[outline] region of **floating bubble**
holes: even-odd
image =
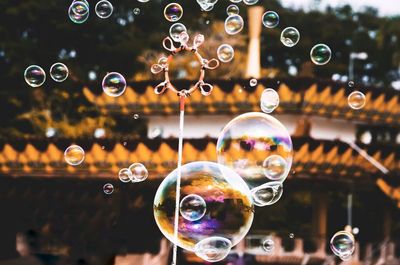
[[[121,95],[125,92],[126,86],[126,81],[124,77],[119,73],[115,72],[110,72],[103,78],[102,85],[103,91],[109,96],[113,97],[117,97]]]
[[[239,9],[237,5],[231,4],[233,5],[230,5],[228,6],[226,11],[228,16],[235,15],[239,14]]]
[[[276,91],[271,88],[268,88],[264,90],[261,96],[260,105],[262,111],[266,113],[270,113],[274,111],[279,105],[280,99],[279,100],[279,95]]]
[[[181,200],[180,207],[180,212],[181,214],[186,220],[191,221],[196,221],[202,218],[204,215],[206,211],[206,203],[202,197],[195,194],[190,194],[185,197]]]
[[[66,162],[70,165],[75,166],[79,165],[84,161],[85,157],[85,153],[82,147],[81,147],[77,145],[71,145],[65,150],[64,154],[64,158]]]
[[[169,32],[171,37],[174,41],[179,42],[180,38],[179,37],[182,32],[187,32],[186,26],[181,23],[176,23],[172,25],[171,26]]]
[[[257,85],[258,83],[257,79],[253,79],[255,78],[251,79],[249,83],[251,87],[253,87]]]
[[[103,187],[103,191],[106,195],[110,195],[112,194],[114,190],[114,186],[110,183],[106,183]]]
[[[242,2],[242,0],[229,0],[233,3],[238,3]]]
[[[133,115],[134,119],[139,119],[139,115],[137,114],[135,114]]]
[[[133,11],[134,15],[139,15],[140,13],[140,9],[138,8],[134,8]]]
[[[269,253],[273,251],[275,246],[274,243],[274,241],[270,238],[268,237],[264,239],[262,244],[262,248],[263,248],[265,252]]]
[[[310,56],[313,63],[317,65],[324,65],[328,63],[330,61],[331,57],[331,50],[328,45],[322,44],[317,44],[311,49]]]
[[[70,7],[72,12],[76,15],[82,16],[86,15],[89,11],[89,7],[88,4],[83,1],[73,1]]]
[[[171,3],[167,5],[164,10],[164,17],[170,22],[175,22],[179,20],[183,15],[183,10],[182,6],[177,3]]]
[[[81,24],[85,22],[88,19],[89,15],[89,7],[84,2],[80,1],[76,1],[76,2],[73,2],[69,8],[68,13],[68,15],[71,21],[77,24]],[[73,4],[77,2],[82,2],[80,4],[86,5],[87,9],[87,12],[83,15],[78,14],[74,12],[73,5]]]
[[[349,81],[348,84],[349,87],[354,87],[354,81]]]
[[[30,65],[32,66],[27,67],[24,73],[24,78],[27,84],[32,87],[38,87],[44,84],[44,83],[46,79],[46,74],[44,70],[39,66],[35,65]]]
[[[347,258],[345,257],[350,257],[353,253],[355,249],[355,241],[354,236],[350,233],[346,231],[339,231],[331,238],[330,245],[332,252],[337,256]]]
[[[234,57],[234,50],[232,46],[228,44],[223,44],[219,46],[217,50],[217,56],[220,61],[226,63],[231,61]]]
[[[129,170],[131,173],[132,178],[131,178],[133,182],[141,182],[147,179],[148,175],[148,171],[146,167],[143,164],[139,163],[133,163],[129,168]]]
[[[62,63],[56,63],[52,65],[50,69],[50,75],[53,80],[57,82],[62,82],[66,80],[69,74],[69,71],[66,65]]]
[[[228,255],[232,247],[232,244],[230,240],[223,237],[214,236],[214,237],[205,238],[196,244],[195,249],[194,251],[196,255],[206,261],[211,262],[217,262],[222,260],[226,258]]]
[[[283,193],[283,187],[282,182],[278,181],[273,181],[269,182],[254,188],[251,190],[254,203],[256,205],[260,207],[271,205],[277,202],[281,197]]]
[[[124,168],[120,170],[118,175],[120,180],[125,183],[130,182],[133,178],[132,173],[128,168]]]
[[[253,5],[257,3],[259,1],[257,0],[243,0],[243,4],[244,3],[247,5]]]
[[[243,18],[239,15],[230,15],[225,21],[225,29],[226,33],[230,35],[234,35],[242,31],[244,24]]]
[[[296,28],[292,27],[287,27],[281,33],[281,35],[280,39],[283,44],[288,47],[292,47],[296,45],[299,42],[300,38],[300,34],[298,30]]]
[[[289,236],[289,238],[293,239],[294,238],[294,234],[292,233],[290,233]]]
[[[207,206],[204,216],[199,220],[192,222],[179,215],[179,231],[178,240],[175,242],[174,235],[175,205],[176,185],[178,174],[178,169],[171,172],[163,181],[157,190],[154,202],[154,214],[156,222],[160,230],[170,241],[176,243],[180,247],[190,251],[195,251],[195,245],[198,249],[202,244],[197,245],[201,241],[208,238],[212,235],[218,235],[230,240],[234,246],[246,235],[251,226],[254,214],[254,208],[251,197],[250,191],[240,176],[230,169],[217,163],[201,161],[187,164],[181,167],[181,198],[185,198],[188,195],[195,194],[203,198]]]
[[[107,18],[111,16],[113,12],[113,6],[109,1],[105,0],[102,0],[98,2],[95,7],[95,11],[98,17],[103,19]]]
[[[268,28],[275,28],[279,23],[279,16],[276,12],[272,11],[268,11],[263,14],[262,21],[263,25]]]
[[[285,171],[280,176],[280,182],[284,181],[290,171],[293,157],[293,149],[290,135],[284,126],[275,118],[267,114],[256,112],[250,112],[238,116],[229,122],[224,128],[218,137],[217,146],[217,152],[218,162],[231,168],[241,176],[252,190],[269,181],[265,176],[265,169],[263,165],[264,159],[273,155],[278,155],[284,159],[286,163]]]
[[[280,180],[284,175],[286,171],[286,167],[287,167],[285,159],[278,155],[271,155],[264,160],[263,165],[264,169],[264,173],[266,177],[272,180]]]
[[[353,91],[348,97],[348,104],[351,108],[356,110],[360,109],[364,107],[366,103],[366,99],[365,95],[361,92],[359,91]]]

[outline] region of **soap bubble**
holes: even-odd
[[[113,6],[109,1],[105,0],[102,0],[98,2],[95,7],[95,11],[98,17],[103,19],[107,18],[111,16],[113,12]]]
[[[73,1],[70,7],[72,12],[76,15],[82,16],[87,14],[89,11],[89,7],[86,2],[80,1]]]
[[[348,84],[349,87],[353,87],[354,85],[354,81],[349,81]]]
[[[106,195],[110,195],[112,194],[114,190],[114,186],[110,183],[106,183],[103,187],[103,191]]]
[[[294,234],[292,233],[290,233],[289,236],[289,238],[293,239],[294,238]]]
[[[328,45],[322,44],[316,44],[312,49],[310,53],[310,56],[313,63],[317,65],[324,65],[328,63],[330,61],[331,57],[331,50]]]
[[[226,33],[230,35],[234,35],[242,31],[244,24],[243,18],[239,15],[231,15],[230,17],[229,15],[225,21],[225,29]]]
[[[110,72],[103,78],[102,85],[103,91],[109,96],[113,97],[117,97],[121,95],[125,92],[126,86],[126,81],[124,77],[119,73],[115,72]]]
[[[88,5],[87,5],[82,1],[74,1],[69,8],[68,13],[68,15],[71,21],[77,24],[81,24],[85,22],[88,19],[89,15],[89,9]],[[87,10],[87,11],[85,14],[81,15],[74,12],[74,3],[77,3],[75,2],[80,2],[81,5],[86,6]]]
[[[279,94],[274,90],[270,88],[268,88],[264,90],[261,96],[260,105],[262,111],[266,113],[270,113],[274,111],[279,105],[280,100],[279,98]]]
[[[292,47],[296,45],[299,42],[300,38],[300,34],[298,30],[296,28],[292,27],[287,27],[281,33],[281,35],[280,39],[283,44],[288,47]]]
[[[130,173],[131,171],[132,181],[135,182],[141,182],[147,179],[148,175],[148,171],[146,167],[143,164],[139,163],[133,163],[129,168]]]
[[[217,52],[218,59],[222,62],[226,63],[231,61],[234,57],[234,50],[232,46],[228,44],[223,44],[218,47]]]
[[[258,83],[257,79],[253,79],[255,78],[251,79],[249,83],[251,87],[253,87],[257,85]]]
[[[179,37],[182,32],[187,32],[186,26],[181,23],[176,23],[172,25],[171,26],[169,32],[171,37],[174,41],[178,42],[180,41],[180,37]]]
[[[66,162],[70,165],[75,166],[79,165],[84,161],[85,157],[85,153],[82,147],[81,147],[77,145],[71,145],[65,150],[64,154],[64,158]]]
[[[133,178],[132,173],[128,168],[124,168],[120,170],[118,175],[120,180],[125,183],[130,182]]]
[[[350,233],[346,231],[339,231],[331,238],[330,245],[332,251],[336,256],[343,257],[348,257],[352,255],[355,249],[355,241],[354,236]]]
[[[140,13],[140,9],[138,8],[134,8],[133,11],[134,15],[139,15]]]
[[[275,28],[279,23],[279,16],[276,12],[272,11],[268,11],[263,14],[262,21],[263,25],[268,28]]]
[[[44,84],[44,83],[46,79],[46,74],[44,70],[39,66],[35,65],[30,65],[32,66],[27,67],[24,73],[24,78],[27,84],[32,87],[38,87]]]
[[[247,233],[251,226],[254,215],[254,208],[251,197],[250,191],[241,177],[230,169],[222,165],[211,162],[202,161],[186,164],[181,167],[181,198],[185,198],[188,195],[195,194],[203,198],[207,205],[205,214],[201,219],[192,222],[179,215],[179,234],[178,239],[175,243],[174,232],[176,184],[178,175],[178,170],[176,169],[167,176],[160,185],[156,193],[154,203],[154,214],[157,225],[166,238],[180,247],[190,251],[194,251],[197,244],[213,235],[221,236],[232,241],[232,245],[236,245]]]
[[[232,15],[236,15],[239,14],[239,9],[237,5],[232,4],[228,6],[226,11],[228,16]]]
[[[196,255],[206,261],[211,262],[217,262],[222,260],[226,258],[228,255],[232,247],[232,244],[230,240],[223,237],[214,236],[212,237],[206,238],[202,240],[195,245],[195,249],[194,251]]]
[[[264,160],[263,165],[264,169],[264,173],[266,177],[272,180],[280,180],[284,175],[287,167],[285,159],[278,155],[271,155]]]
[[[366,103],[366,99],[365,95],[361,92],[359,91],[353,91],[348,97],[348,104],[351,108],[356,110],[360,109],[364,107]]]
[[[171,3],[167,5],[164,10],[164,17],[170,22],[175,22],[179,20],[183,15],[183,10],[182,6],[177,3]]]
[[[139,114],[134,114],[133,117],[135,120],[139,119]]]
[[[66,65],[62,63],[56,63],[52,65],[50,69],[50,75],[53,80],[57,82],[62,82],[66,80],[69,74],[69,71]]]
[[[256,205],[260,207],[271,205],[277,202],[281,197],[283,193],[283,187],[282,182],[278,181],[271,181],[254,188],[251,191],[254,203]]]
[[[275,246],[274,243],[274,241],[269,237],[268,237],[264,239],[262,244],[262,248],[263,248],[265,252],[269,253],[273,251]]]
[[[206,204],[203,198],[202,197],[195,194],[190,194],[185,197],[181,200],[180,207],[180,212],[181,214],[186,220],[191,221],[196,221],[202,218],[204,215],[206,211]]]
[[[251,189],[259,186],[269,181],[265,174],[265,169],[263,165],[264,160],[273,155],[278,155],[284,159],[286,163],[285,171],[279,175],[280,182],[284,181],[290,171],[293,157],[293,149],[290,135],[284,126],[275,118],[267,114],[256,112],[250,112],[238,116],[229,122],[224,128],[218,137],[217,146],[217,152],[218,162],[231,168],[242,177]]]
[[[243,4],[244,3],[247,5],[253,5],[257,3],[259,1],[257,0],[243,0]]]
[[[239,3],[243,0],[229,0],[233,3]]]

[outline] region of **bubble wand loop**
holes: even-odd
[[[172,262],[173,265],[177,265],[177,248],[179,224],[179,206],[180,198],[181,176],[182,157],[183,147],[184,118],[185,110],[185,98],[190,96],[195,90],[200,89],[201,93],[206,96],[212,94],[213,86],[204,82],[205,74],[206,69],[212,70],[217,68],[219,65],[219,61],[215,59],[208,60],[203,58],[198,51],[198,47],[202,45],[204,41],[204,36],[200,34],[196,35],[193,41],[192,47],[187,44],[189,40],[189,36],[186,32],[182,32],[179,36],[180,47],[175,47],[171,38],[167,37],[163,40],[163,47],[172,53],[167,58],[165,57],[160,58],[157,64],[152,65],[151,70],[152,74],[157,74],[163,71],[165,80],[156,86],[154,90],[156,94],[163,94],[167,89],[171,90],[179,96],[180,102],[179,136],[178,151],[177,179],[176,190],[174,221],[174,244]],[[176,54],[185,51],[189,51],[194,53],[201,65],[199,81],[189,89],[177,90],[172,84],[169,77],[169,63]]]

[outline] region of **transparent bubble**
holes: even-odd
[[[310,53],[310,56],[313,63],[317,65],[324,65],[328,63],[330,61],[332,53],[331,54],[331,50],[328,45],[322,44],[316,44],[312,49]]]
[[[120,74],[116,72],[111,72],[106,75],[103,79],[102,84],[103,91],[109,96],[113,97],[117,97],[121,95],[125,92],[126,86],[126,81],[124,77]]]
[[[230,35],[234,35],[242,31],[244,24],[243,18],[239,15],[229,15],[225,21],[225,29],[226,33]]]
[[[238,3],[242,2],[242,0],[229,0],[233,3]]]
[[[209,4],[205,3],[207,4],[201,4],[200,6],[202,11],[206,11],[207,12],[211,11],[214,7],[214,6],[213,4]]]
[[[134,163],[129,167],[129,171],[131,172],[133,182],[141,182],[147,179],[148,175],[148,171],[146,167],[143,164],[139,163]]]
[[[296,28],[292,27],[287,27],[281,33],[281,35],[280,39],[283,44],[288,47],[292,47],[296,45],[299,42],[300,38],[300,34],[298,30]]]
[[[112,194],[114,190],[114,186],[110,183],[106,183],[103,187],[103,191],[106,195],[110,195]]]
[[[276,12],[272,11],[268,11],[263,14],[262,21],[263,25],[268,28],[275,28],[279,23],[279,16]]]
[[[73,3],[69,8],[68,13],[68,15],[71,21],[77,24],[81,24],[85,22],[89,17],[89,9],[88,5],[87,5],[82,1],[78,1],[74,2]],[[87,11],[86,13],[82,15],[75,13],[73,8],[73,4],[77,2],[82,2],[80,4],[86,5],[87,7]]]
[[[361,92],[359,91],[353,91],[348,97],[348,104],[351,108],[356,110],[360,109],[364,107],[366,103],[366,99],[365,95]]]
[[[181,23],[176,23],[172,25],[171,26],[169,32],[171,37],[174,41],[179,42],[180,38],[179,37],[182,32],[187,32],[186,26]]]
[[[102,0],[98,2],[95,7],[95,11],[98,17],[103,19],[107,18],[111,16],[113,12],[113,6],[109,1],[105,0]]]
[[[257,0],[243,0],[243,4],[244,3],[247,5],[253,5],[257,3],[259,1]]]
[[[167,5],[164,10],[164,17],[170,22],[175,22],[179,20],[183,15],[183,10],[182,6],[177,3],[171,3]]]
[[[268,237],[264,239],[262,245],[263,250],[268,253],[272,252],[274,250],[275,244],[274,246],[274,241],[269,237]]]
[[[125,183],[130,182],[133,178],[132,173],[128,168],[124,168],[120,170],[118,175],[120,180]]]
[[[181,198],[185,198],[188,195],[195,194],[203,198],[207,206],[206,211],[203,217],[196,221],[189,221],[179,214],[179,235],[176,244],[180,247],[190,251],[194,251],[196,245],[204,239],[208,239],[212,235],[218,235],[230,240],[234,246],[246,235],[251,226],[254,214],[254,208],[251,197],[250,191],[240,176],[230,169],[217,163],[201,161],[187,164],[181,167],[182,176],[181,179]],[[178,171],[174,169],[163,181],[157,190],[154,202],[154,214],[157,225],[163,234],[172,242],[174,242],[174,228],[176,184],[178,175]]]
[[[138,8],[134,8],[133,11],[134,15],[139,15],[140,13],[140,9]]]
[[[331,238],[330,245],[332,251],[336,256],[343,257],[348,257],[352,255],[355,249],[355,241],[354,237],[351,233],[344,231],[339,231]]]
[[[268,88],[264,90],[261,96],[260,105],[262,111],[266,113],[270,113],[274,111],[279,105],[280,99],[279,100],[279,95],[276,91],[271,88]]]
[[[294,234],[292,233],[290,233],[289,236],[289,238],[293,239],[294,238]]]
[[[38,87],[44,84],[44,83],[46,79],[46,74],[44,70],[39,66],[35,65],[30,65],[32,66],[27,67],[24,73],[24,78],[27,84],[32,87]]]
[[[283,187],[282,182],[278,181],[272,181],[256,187],[251,190],[253,199],[254,200],[254,204],[260,207],[271,205],[277,202],[281,197],[283,193]]]
[[[181,214],[186,220],[191,221],[196,221],[202,218],[204,215],[206,211],[206,203],[202,197],[195,194],[191,194],[186,196],[181,200],[180,207],[180,212]]]
[[[237,5],[231,4],[233,5],[230,5],[228,6],[226,11],[228,16],[232,15],[236,15],[239,14],[239,9]]]
[[[354,87],[354,81],[349,81],[348,84],[349,87]]]
[[[234,50],[232,46],[228,44],[223,44],[219,46],[217,50],[217,56],[220,61],[226,63],[232,61],[234,57]]]
[[[71,145],[65,150],[64,154],[64,158],[66,162],[70,165],[75,166],[79,165],[84,161],[85,157],[85,153],[82,147],[81,147],[77,145]]]
[[[217,262],[222,260],[226,258],[228,255],[232,247],[232,244],[230,240],[223,237],[214,236],[214,237],[205,238],[196,244],[195,249],[194,251],[196,255],[206,261],[211,262]]]
[[[272,180],[280,180],[284,175],[286,171],[286,167],[287,167],[285,159],[278,155],[271,155],[264,160],[263,165],[264,169],[264,173],[266,177]]]
[[[251,189],[258,187],[266,183],[270,180],[265,176],[265,170],[263,163],[266,158],[274,155],[278,155],[284,159],[286,163],[286,167],[284,173],[280,174],[281,183],[286,178],[290,171],[293,157],[293,149],[290,135],[284,126],[276,119],[268,114],[257,112],[241,114],[229,122],[224,128],[218,137],[217,146],[217,152],[218,162],[231,168],[241,176]]]
[[[56,63],[52,65],[50,69],[50,75],[53,80],[57,82],[62,82],[66,80],[69,74],[69,71],[66,65],[62,63]]]
[[[134,114],[133,118],[134,116],[134,119],[139,119],[139,115],[138,114]]]
[[[137,0],[140,2],[144,3],[149,2],[149,0]]]
[[[253,87],[257,85],[258,83],[257,79],[253,79],[255,78],[251,79],[249,83],[251,87]]]
[[[83,1],[73,1],[70,7],[72,12],[77,15],[81,16],[86,15],[89,11],[89,6]]]

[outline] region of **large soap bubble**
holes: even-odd
[[[254,213],[254,209],[250,191],[242,178],[232,170],[222,165],[216,163],[200,161],[187,164],[181,167],[181,199],[189,195],[195,194],[204,199],[206,206],[205,214],[199,219],[195,221],[189,221],[179,214],[179,222],[178,239],[176,243],[174,237],[174,232],[176,184],[179,170],[175,170],[166,177],[160,185],[156,193],[154,203],[154,214],[156,222],[160,230],[170,241],[187,250],[194,252],[196,244],[211,237],[220,237],[229,240],[234,245],[238,243],[246,235],[252,224]]]

